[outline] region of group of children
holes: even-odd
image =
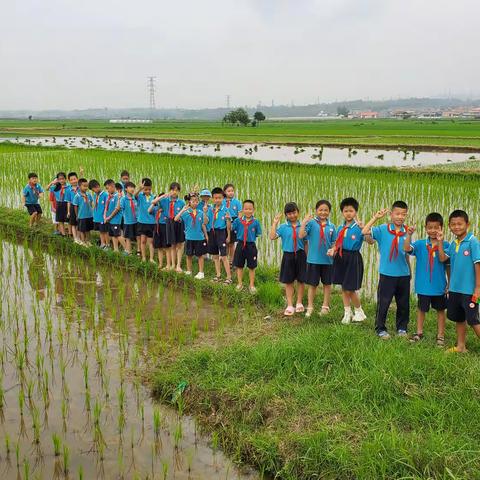
[[[379,244],[379,275],[375,329],[379,339],[391,338],[386,326],[387,314],[393,298],[396,304],[396,334],[406,338],[410,308],[411,257],[415,257],[415,291],[418,297],[416,333],[410,339],[415,342],[422,340],[425,315],[431,308],[437,311],[437,346],[445,345],[445,317],[456,322],[457,342],[451,351],[464,352],[468,324],[480,338],[480,321],[477,300],[480,296],[480,243],[469,231],[468,213],[457,209],[449,215],[449,227],[455,239],[451,244],[443,239],[443,217],[438,213],[428,213],[425,223],[426,238],[413,241],[415,227],[405,225],[409,208],[404,201],[395,201],[390,210],[379,210],[365,226],[358,219],[359,202],[350,196],[342,200],[340,208],[344,223],[336,227],[330,220],[332,206],[328,200],[319,200],[315,207],[315,215],[309,214],[301,221],[298,206],[293,202],[286,203],[283,213],[275,215],[269,234],[271,240],[281,239],[283,253],[280,271],[280,282],[285,285],[287,305],[283,315],[288,316],[304,312],[309,318],[314,310],[314,302],[319,284],[323,285],[323,302],[319,315],[329,314],[332,283],[341,286],[344,309],[343,324],[366,320],[358,292],[362,285],[364,269],[361,249],[364,241],[368,244]],[[251,200],[238,201],[233,184],[189,193],[181,200],[179,182],[170,183],[169,192],[153,195],[151,178],[144,178],[138,186],[131,182],[127,171],[122,171],[120,182],[106,180],[103,189],[98,181],[80,178],[73,172],[66,175],[61,171],[47,187],[59,235],[67,235],[66,223],[75,242],[90,246],[89,231],[98,230],[100,237],[100,248],[112,248],[117,252],[122,245],[125,254],[132,254],[132,242],[136,241],[142,260],[154,262],[156,249],[160,268],[182,272],[182,255],[186,253],[186,275],[192,275],[193,256],[198,258],[197,279],[204,279],[204,256],[210,254],[215,264],[215,282],[222,281],[222,265],[226,275],[225,284],[232,284],[232,267],[236,269],[238,290],[243,289],[243,273],[246,265],[249,273],[249,292],[256,293],[255,274],[258,253],[255,239],[263,233],[260,223],[255,216],[255,203]],[[21,197],[30,215],[30,225],[36,224],[42,213],[38,198],[44,193],[36,174],[32,173]],[[391,221],[378,226],[373,225],[388,213]],[[307,287],[307,308],[303,304],[305,283]]]

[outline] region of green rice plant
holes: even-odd
[[[63,446],[62,453],[63,469],[64,475],[68,475],[69,471],[70,453],[68,446],[64,443]]]
[[[78,468],[78,476],[79,480],[83,480],[84,476],[83,466],[81,464]]]
[[[61,452],[61,440],[59,436],[55,433],[52,434],[52,439],[54,451],[54,456],[56,457],[60,456]]]
[[[30,464],[27,458],[24,458],[23,467],[24,474],[23,479],[25,480],[29,480],[30,478]]]
[[[5,450],[7,458],[9,457],[11,450],[11,441],[10,436],[7,431],[5,434],[4,440],[5,442]]]
[[[162,422],[161,421],[161,416],[160,412],[156,407],[153,412],[153,426],[155,438],[159,439],[158,438],[160,434],[161,426]],[[143,411],[142,413],[142,422],[143,420]]]

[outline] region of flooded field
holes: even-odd
[[[470,161],[480,159],[480,152],[476,154],[452,152],[387,149],[375,149],[355,148],[271,145],[272,144],[231,144],[191,143],[103,138],[91,137],[87,138],[77,137],[17,137],[0,140],[23,144],[49,146],[64,146],[68,148],[101,148],[109,150],[115,150],[135,152],[166,153],[182,154],[196,156],[231,157],[269,161],[275,161],[311,164],[369,166],[412,167],[422,167],[435,165]]]
[[[213,301],[208,303],[186,291],[174,291],[122,272],[57,255],[38,245],[20,245],[0,237],[0,256],[2,263],[0,278],[1,305],[0,340],[0,479],[104,478],[109,479],[253,479],[259,476],[252,471],[240,471],[219,451],[216,439],[206,439],[199,435],[192,419],[182,416],[181,392],[185,385],[179,385],[177,409],[171,409],[155,404],[140,379],[151,343],[156,341],[187,342],[201,331],[221,330],[236,318],[237,312]]]

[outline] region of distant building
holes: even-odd
[[[150,119],[111,119],[110,118],[109,123],[125,123],[129,124],[134,123],[143,123],[141,124],[148,123],[152,123],[152,120]]]
[[[378,112],[372,111],[362,111],[364,112],[360,112],[358,116],[362,119],[374,119],[378,118]]]

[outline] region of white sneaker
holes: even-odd
[[[361,322],[365,321],[367,317],[362,308],[358,308],[360,309],[355,309],[355,312],[352,319],[353,322]]]
[[[195,276],[194,278],[197,279],[204,279],[205,276],[204,272],[198,272]]]
[[[352,314],[351,310],[345,310],[345,311],[344,315],[341,321],[342,324],[350,324],[352,320]]]
[[[249,287],[249,292],[252,294],[256,294],[257,292],[257,290],[255,286],[251,286],[253,287]]]
[[[185,275],[192,275],[192,272],[190,271],[185,271],[185,273],[184,271]]]
[[[310,318],[313,312],[313,308],[309,307],[306,310],[305,317]]]

